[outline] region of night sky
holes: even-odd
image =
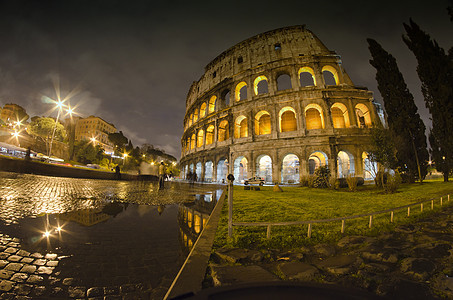
[[[97,115],[112,123],[138,146],[147,142],[179,158],[186,96],[192,82],[198,80],[209,62],[226,49],[247,38],[269,30],[292,25],[304,24],[329,48],[341,56],[345,69],[356,85],[365,86],[374,92],[376,100],[381,101],[375,79],[375,70],[369,63],[370,56],[365,38],[374,38],[395,57],[409,87],[414,96],[425,123],[429,127],[429,116],[425,108],[416,71],[416,60],[401,39],[404,29],[402,24],[411,18],[446,50],[453,46],[453,25],[445,9],[453,2],[449,0],[421,1],[254,1],[161,1],[69,0],[41,1],[0,0],[0,106],[12,102],[23,106],[29,115],[48,116],[52,106],[43,100],[47,97],[55,98],[55,85],[60,87],[62,97],[74,95],[69,102],[81,116]]]

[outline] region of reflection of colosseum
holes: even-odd
[[[339,56],[326,48],[318,38],[303,26],[293,26],[267,32],[248,39],[223,52],[206,66],[204,75],[192,85],[187,96],[182,149],[181,165],[185,175],[190,170],[197,173],[199,181],[222,181],[230,171],[239,182],[245,178],[255,176],[264,177],[267,182],[298,182],[300,175],[312,174],[317,166],[326,164],[341,178],[351,173],[368,178],[366,151],[372,124],[382,121],[383,115],[379,105],[372,101],[372,93],[365,88],[356,87],[344,70]]]

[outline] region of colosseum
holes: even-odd
[[[298,183],[301,177],[312,174],[318,166],[325,165],[339,178],[352,174],[371,180],[372,174],[366,152],[370,142],[370,126],[384,121],[381,106],[374,102],[372,92],[363,87],[355,86],[344,69],[339,55],[329,49],[310,31],[303,26],[293,26],[274,30],[257,35],[241,42],[222,53],[209,63],[200,79],[192,84],[187,96],[180,165],[184,176],[190,171],[197,174],[198,181],[225,182],[227,174],[232,173],[238,183],[250,177],[260,176],[268,183]]]

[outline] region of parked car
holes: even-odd
[[[244,185],[253,184],[259,184],[260,186],[264,185],[265,180],[263,178],[259,177],[252,177],[246,180],[244,180]]]

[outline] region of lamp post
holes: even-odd
[[[127,155],[129,154],[125,153],[123,155],[123,166],[124,166],[126,158],[129,156]]]
[[[52,148],[53,142],[54,137],[57,125],[60,115],[63,105],[63,101],[62,103],[59,99],[57,103],[57,105],[58,111],[56,121],[53,130],[51,138],[50,147],[49,145],[48,161],[50,160]]]

